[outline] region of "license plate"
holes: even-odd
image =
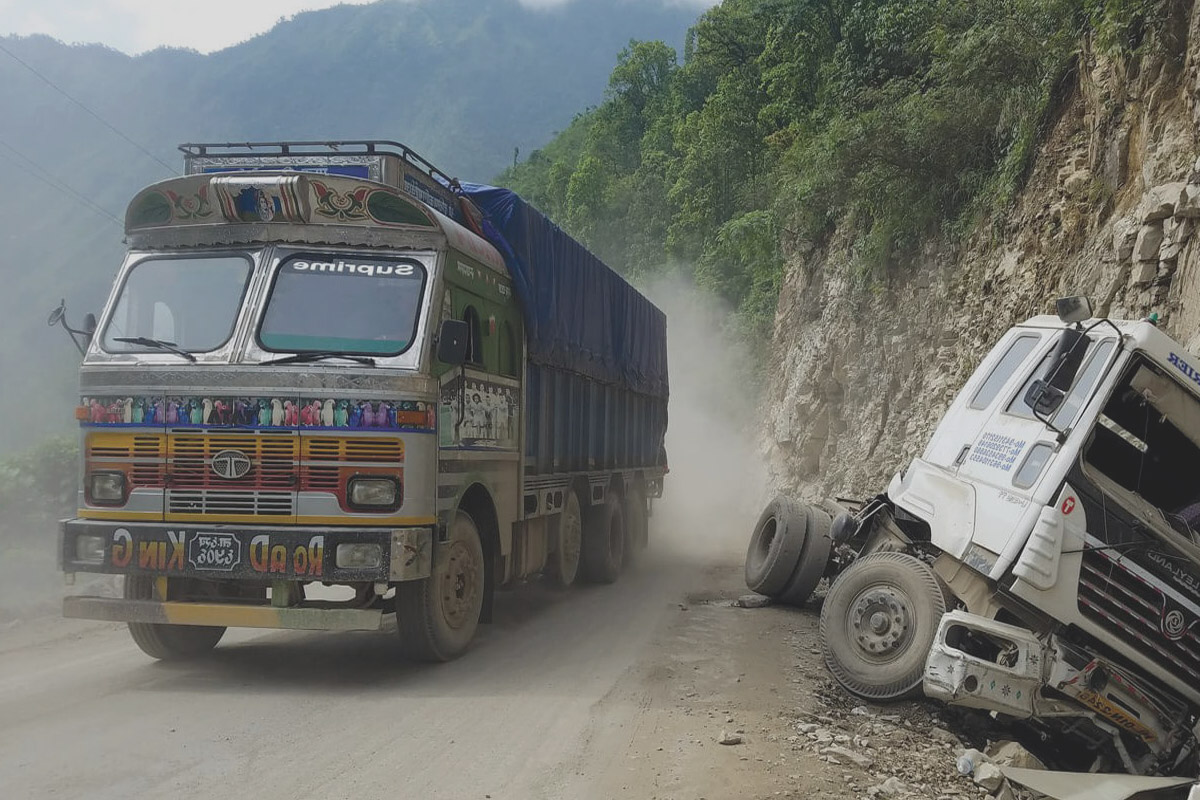
[[[241,562],[241,547],[237,539],[232,534],[204,532],[198,532],[191,535],[188,542],[188,560],[193,569],[200,571],[232,572]]]

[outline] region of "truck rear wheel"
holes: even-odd
[[[581,555],[583,523],[581,507],[577,494],[573,489],[567,489],[563,509],[557,521],[557,533],[554,550],[550,555],[545,573],[550,583],[559,588],[565,588],[574,583],[579,571]]]
[[[829,536],[832,520],[828,513],[819,508],[810,505],[806,507],[807,527],[803,545],[796,568],[787,584],[777,597],[780,602],[796,606],[800,606],[806,603],[824,575],[832,549],[832,541]]]
[[[612,583],[616,581],[624,562],[626,535],[621,501],[617,494],[609,491],[603,503],[588,510],[584,519],[582,561],[581,565],[587,580],[597,583]]]
[[[458,511],[450,527],[449,542],[439,546],[431,576],[421,580],[400,582],[397,586],[397,618],[402,648],[408,657],[424,661],[449,661],[459,656],[469,647],[479,624],[485,592],[486,563],[477,526],[469,513]]]
[[[226,627],[216,627],[129,622],[128,627],[132,638],[142,651],[153,658],[161,660],[182,660],[199,656],[212,650],[224,635]],[[131,576],[124,577],[124,598],[134,600],[165,600],[155,595],[153,576]]]
[[[807,536],[808,516],[802,505],[784,497],[777,497],[767,505],[755,526],[747,552],[745,567],[746,584],[752,591],[774,598],[785,589],[797,566]]]
[[[910,555],[894,552],[880,552],[861,557],[848,567],[833,584],[822,606],[820,622],[820,639],[825,663],[841,685],[852,693],[871,700],[899,699],[920,694],[926,659],[933,645],[940,619],[946,611],[944,595],[930,566]]]

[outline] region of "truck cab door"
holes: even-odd
[[[1060,449],[1056,432],[1036,416],[1024,400],[1032,381],[1045,376],[1058,336],[1047,337],[1037,351],[1037,357],[1015,386],[1009,385],[990,402],[988,418],[960,460],[957,475],[975,486],[976,500],[973,544],[996,558],[1003,553],[1014,535],[1031,527],[1032,521],[1057,487],[1043,486],[1043,476],[1048,475]],[[1071,426],[1089,398],[1112,354],[1115,340],[1102,339],[1090,346],[1075,382],[1062,405],[1049,421],[1056,429],[1064,430]],[[982,571],[991,571],[987,564],[972,564]]]
[[[1011,394],[1037,362],[1036,352],[1051,338],[1044,329],[1016,328],[1006,333],[985,358],[964,387],[938,426],[923,455],[923,460],[952,472],[958,469],[985,427],[993,417],[1001,398]]]

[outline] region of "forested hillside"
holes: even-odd
[[[660,39],[679,47],[696,11],[662,2],[595,0],[537,11],[510,0],[387,0],[367,6],[344,6],[302,14],[245,43],[210,55],[165,48],[134,58],[100,46],[70,46],[42,37],[0,38],[0,164],[4,183],[0,202],[0,454],[69,425],[74,402],[76,353],[64,336],[45,327],[46,312],[64,296],[76,321],[102,303],[122,250],[120,221],[125,203],[139,187],[182,169],[175,145],[185,141],[239,141],[287,138],[380,138],[402,140],[452,174],[485,182],[523,153],[546,142],[582,109],[600,102],[617,53],[631,38]]]
[[[1165,3],[1146,0],[766,0],[724,0],[691,29],[682,58],[661,42],[637,42],[622,52],[603,105],[580,115],[558,138],[501,178],[532,199],[615,265],[631,273],[680,268],[736,307],[741,330],[761,344],[769,341],[785,260],[822,247],[837,230],[850,244],[841,255],[854,279],[870,283],[903,266],[928,236],[957,239],[981,220],[999,218],[1023,184],[1035,153],[1074,80],[1078,53],[1090,41],[1103,50],[1131,52],[1140,47],[1144,31],[1164,14]]]

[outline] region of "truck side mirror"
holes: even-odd
[[[97,326],[97,320],[94,313],[89,312],[85,316],[83,322],[83,331],[89,343],[94,337]]]
[[[1080,323],[1091,318],[1093,313],[1090,301],[1086,296],[1074,296],[1057,299],[1056,304],[1056,313],[1064,323]]]
[[[1038,416],[1048,416],[1054,413],[1062,404],[1074,383],[1087,351],[1092,342],[1091,338],[1081,331],[1073,329],[1065,329],[1055,349],[1050,365],[1044,378],[1034,381],[1024,399]]]
[[[442,322],[438,338],[436,355],[439,361],[449,364],[458,365],[465,363],[467,354],[469,333],[469,326],[464,320],[447,319]]]

